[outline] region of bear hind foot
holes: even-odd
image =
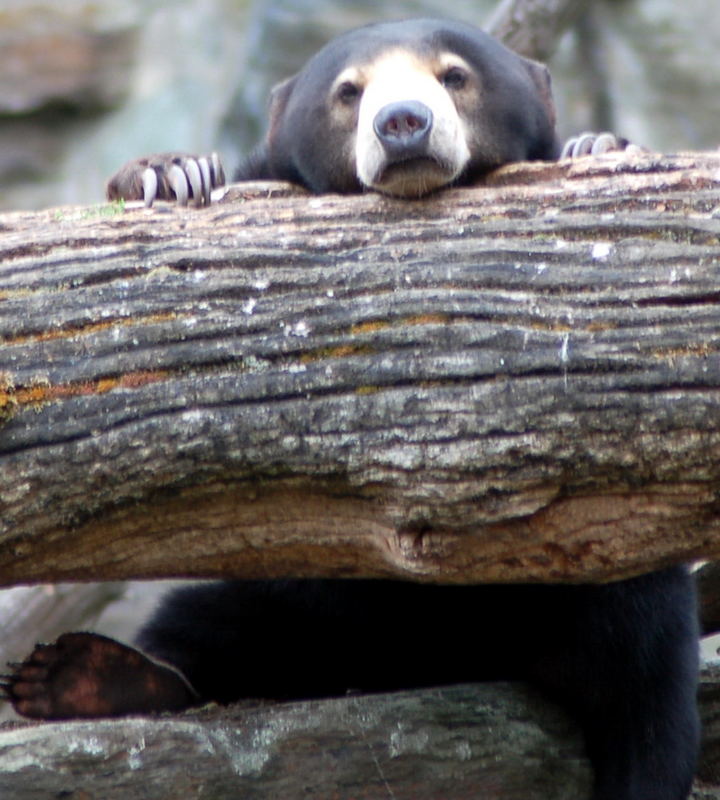
[[[182,709],[198,703],[198,697],[186,679],[174,668],[155,662],[139,651],[103,636],[89,633],[65,633],[53,645],[38,644],[25,661],[18,665],[9,665],[13,672],[3,676],[0,685],[3,695],[22,716],[39,719],[58,719],[89,718]]]

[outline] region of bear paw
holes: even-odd
[[[585,132],[577,136],[569,138],[564,144],[559,158],[575,158],[587,155],[597,155],[608,152],[621,151],[632,152],[643,152],[643,149],[623,138],[608,132],[599,133]]]
[[[107,637],[89,633],[65,633],[52,645],[38,644],[28,658],[20,664],[9,665],[14,671],[0,679],[0,689],[19,714],[30,718],[49,719],[89,718],[187,708],[197,702],[197,695],[181,673],[173,668],[156,662],[134,649]]]
[[[178,153],[164,153],[132,160],[127,163],[111,177],[106,186],[106,197],[111,201],[122,199],[127,200],[143,200],[146,207],[151,207],[155,199],[174,201],[185,207],[191,199],[195,207],[210,205],[211,199],[211,191],[225,184],[225,175],[217,152],[207,156],[196,156]]]

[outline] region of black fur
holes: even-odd
[[[141,633],[137,642],[143,649],[180,667],[203,699],[227,702],[241,697],[308,698],[342,694],[349,689],[375,691],[501,678],[529,680],[568,708],[581,722],[597,778],[593,800],[685,800],[689,791],[695,766],[699,727],[695,701],[698,639],[693,581],[684,568],[678,567],[611,584],[571,586],[442,586],[367,580],[303,580],[207,584],[174,592]]]
[[[480,100],[468,113],[466,122],[471,134],[471,161],[456,183],[468,184],[482,174],[503,164],[525,160],[554,160],[561,151],[555,133],[555,113],[548,70],[541,64],[522,58],[476,27],[448,20],[415,19],[395,22],[374,24],[353,30],[331,41],[309,60],[298,74],[276,87],[271,101],[269,129],[262,144],[237,171],[235,180],[278,179],[299,183],[314,192],[356,192],[362,189],[347,150],[355,131],[354,124],[345,128],[333,119],[331,87],[335,79],[348,65],[369,62],[383,51],[397,46],[428,59],[443,51],[454,52],[463,57],[475,70],[482,87]]]

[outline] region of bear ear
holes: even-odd
[[[551,77],[549,71],[545,65],[539,62],[524,58],[523,59],[525,66],[533,82],[538,90],[538,94],[546,110],[550,124],[554,130],[556,123],[556,113],[552,90]]]
[[[268,138],[272,140],[279,122],[283,117],[285,109],[297,79],[297,74],[274,86],[271,91],[269,106],[269,125]]]

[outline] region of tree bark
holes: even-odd
[[[275,185],[237,187],[210,209],[70,209],[0,217],[0,583],[188,575],[391,575],[428,580],[599,580],[719,552],[720,357],[717,191],[720,161],[716,153],[673,156],[609,156],[572,163],[515,165],[496,172],[482,187],[445,191],[421,201],[399,201],[375,195],[312,197]]]
[[[542,61],[548,61],[555,51],[563,33],[570,27],[589,6],[589,0],[503,0],[497,6],[485,26],[489,33],[500,40],[509,48],[526,57]]]
[[[589,796],[590,772],[576,726],[562,712],[520,685],[486,684],[258,707],[210,708],[177,716],[0,727],[0,795],[18,800],[36,800],[39,796],[96,797],[111,800],[195,797],[259,799],[293,798],[387,800],[459,800],[496,797],[511,800],[575,800]]]
[[[223,709],[211,707],[174,716],[38,724],[26,723],[0,725],[0,795],[18,800],[35,800],[40,797],[101,797],[105,800],[159,800],[170,797],[196,797],[265,799],[311,797],[315,800],[354,798],[366,800],[467,800],[486,797],[507,800],[581,800],[590,796],[591,772],[578,728],[563,712],[520,684],[481,684],[278,705],[239,705]],[[705,734],[694,800],[720,799],[718,775],[718,670],[705,670],[700,695]]]

